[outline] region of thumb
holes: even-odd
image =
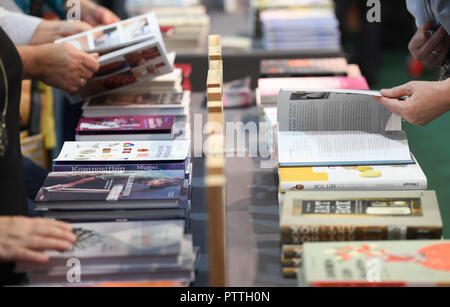
[[[404,85],[392,88],[393,89],[385,89],[381,90],[381,94],[385,97],[390,98],[400,98],[406,96],[411,96],[413,93],[413,89],[412,85],[408,83]]]
[[[387,108],[393,113],[399,116],[402,116],[402,108],[406,102],[395,99],[391,99],[384,97],[375,97],[373,98],[379,102],[379,103]]]
[[[420,27],[419,26],[419,30],[424,31],[429,31],[433,30],[433,27],[431,22],[427,22],[424,24]]]

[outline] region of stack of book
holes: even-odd
[[[369,87],[365,78],[361,73],[359,67],[353,64],[349,64],[345,58],[318,58],[314,59],[269,60],[261,60],[260,73],[261,77],[258,81],[258,87],[256,90],[256,96],[257,104],[262,107],[276,107],[279,92],[281,88],[304,88],[317,89],[321,88],[338,89],[347,89],[368,90]]]
[[[120,141],[102,142],[66,142],[59,157],[55,160],[53,169],[36,198],[37,210],[42,212],[44,217],[72,222],[140,221],[145,220],[176,219],[189,221],[191,180],[190,141],[176,141],[124,142]]]
[[[86,100],[77,130],[77,141],[65,143],[58,158],[54,160],[53,172],[49,174],[35,200],[37,209],[45,218],[65,221],[73,224],[78,240],[71,251],[64,253],[49,253],[50,263],[46,266],[21,267],[33,285],[52,284],[66,285],[69,259],[79,260],[82,282],[74,285],[102,285],[106,282],[152,284],[162,281],[180,285],[187,285],[193,281],[197,252],[193,247],[192,236],[188,235],[190,223],[192,166],[190,158],[191,149],[189,117],[190,91],[184,91],[191,68],[187,65],[173,69],[174,55],[167,54],[155,14],[148,14],[123,21],[118,24],[101,28],[60,41],[78,44],[79,49],[100,52],[101,72],[78,93],[71,96],[73,101]],[[109,83],[105,81],[103,73],[111,80],[119,76],[114,90],[98,86],[97,79],[104,85]],[[123,72],[133,75],[135,82],[121,82],[120,77]],[[84,89],[96,89],[92,92]]]
[[[46,252],[51,261],[44,265],[19,264],[15,271],[26,273],[30,284],[37,285],[100,286],[106,282],[113,283],[128,281],[142,286],[151,285],[164,280],[164,286],[168,281],[177,286],[189,285],[194,279],[195,264],[198,258],[198,250],[193,247],[192,236],[184,234],[184,223],[180,221],[161,221],[153,222],[106,223],[98,224],[80,224],[74,225],[74,231],[78,240],[68,252]],[[68,275],[68,267],[74,269]],[[77,283],[70,283],[72,278]]]
[[[160,27],[163,28],[171,29],[171,33],[164,38],[165,44],[169,51],[174,51],[178,53],[205,52],[207,46],[206,42],[210,27],[210,17],[208,16],[206,7],[199,4],[199,1],[147,1],[133,4],[134,0],[127,4],[128,11],[131,15],[142,14],[149,12],[153,12],[157,15]]]
[[[261,24],[261,29],[262,43],[264,48],[270,50],[340,50],[340,38],[339,23],[335,15],[333,2],[328,0],[320,1],[303,0],[291,1],[272,1],[256,0],[253,4],[253,8],[256,22]],[[259,30],[258,28],[254,31],[258,34]]]
[[[325,241],[410,240],[439,240],[442,235],[442,221],[435,191],[427,191],[427,178],[409,148],[406,134],[402,129],[402,120],[373,99],[380,93],[372,91],[304,89],[282,89],[279,94],[277,115],[278,129],[278,161],[281,240],[283,245],[282,262],[285,277],[296,277],[297,269],[303,262],[302,243]]]

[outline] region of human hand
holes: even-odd
[[[419,28],[409,44],[409,50],[414,57],[423,63],[430,66],[442,66],[447,57],[450,46],[450,38],[444,27],[441,26],[437,31],[433,33],[431,23],[429,22]]]
[[[72,248],[72,244],[76,242],[77,238],[73,233],[71,226],[65,223],[61,222],[52,221],[44,219],[34,219],[22,217],[0,217],[0,262],[16,262],[47,263],[50,258],[42,252],[49,250],[66,251]]]
[[[395,88],[382,90],[381,92],[384,97],[373,97],[379,102],[390,110],[395,114],[403,118],[407,121],[418,126],[424,126],[436,119],[450,110],[450,81],[441,81],[439,82],[412,82]],[[405,96],[409,97],[403,101],[398,99]]]
[[[41,52],[38,52],[39,66],[39,70],[37,74],[38,79],[54,87],[56,87],[68,92],[77,92],[80,88],[85,86],[88,79],[92,78],[95,72],[99,71],[99,64],[97,60],[98,54],[91,55],[81,51],[69,44],[50,44],[38,46]]]
[[[93,28],[87,23],[83,22],[61,21],[44,21],[39,24],[30,42],[30,45],[38,45],[52,43],[56,40],[65,37],[77,34],[83,32],[91,30]]]
[[[89,0],[82,0],[81,7],[81,19],[89,24],[93,26],[103,25],[107,25],[115,23],[120,22],[120,18],[108,9],[93,2]]]

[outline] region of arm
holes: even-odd
[[[51,43],[60,38],[70,36],[79,33],[91,30],[92,28],[89,24],[82,22],[58,21],[44,21],[39,24],[30,41],[29,45],[37,45]]]
[[[24,70],[24,79],[38,79],[50,85],[64,90],[70,92],[75,92],[85,85],[87,80],[91,78],[95,72],[99,70],[99,65],[96,59],[99,55],[90,55],[83,52],[71,45],[65,44],[48,44],[36,46],[18,46],[17,48],[22,58]]]
[[[412,82],[392,89],[382,90],[382,95],[385,97],[376,98],[379,102],[395,113],[414,125],[423,126],[433,121],[442,115],[450,111],[450,79],[445,81],[431,82]],[[406,96],[410,97],[403,101],[395,98]]]
[[[23,262],[46,263],[50,260],[48,256],[43,253],[43,251],[50,250],[66,251],[70,249],[77,239],[72,230],[71,226],[65,223],[41,219],[33,219],[21,217],[0,217],[0,262]]]
[[[108,9],[102,6],[101,6],[90,0],[79,0],[81,5],[81,20],[93,26],[113,24],[119,22],[120,18]],[[48,0],[46,1],[58,2],[62,2],[62,4],[64,11],[68,11],[73,5],[71,2],[64,0],[65,1],[59,0]]]

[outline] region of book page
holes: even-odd
[[[379,134],[355,131],[338,132],[334,131],[324,132],[313,131],[309,132],[279,132],[279,160],[280,166],[317,166],[348,165],[393,164],[404,164],[413,163],[408,144],[405,132],[401,131],[387,132],[383,134]]]
[[[380,92],[372,91],[346,90],[338,90],[282,89],[278,99],[278,120],[280,124],[280,131],[359,131],[372,132],[395,131],[401,130],[401,118],[395,115],[386,108],[377,102],[372,96],[381,96]]]

